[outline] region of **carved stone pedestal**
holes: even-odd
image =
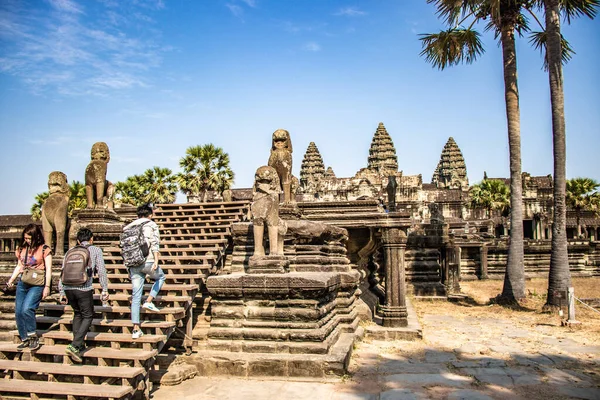
[[[251,274],[259,274],[284,273],[289,271],[289,265],[290,263],[288,259],[282,255],[268,255],[264,256],[251,256],[248,265],[246,268],[246,273]]]
[[[112,209],[82,209],[75,211],[69,231],[69,247],[75,246],[77,241],[77,233],[82,228],[88,228],[93,232],[95,242],[97,243],[118,241],[124,224],[116,212]]]

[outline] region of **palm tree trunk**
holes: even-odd
[[[549,78],[552,114],[554,173],[553,194],[554,214],[552,230],[551,255],[547,299],[546,306],[560,306],[560,292],[566,292],[571,285],[571,279],[568,261],[568,254],[566,228],[566,137],[564,109],[564,97],[562,71],[560,18],[559,9],[559,0],[544,0],[546,29],[547,33],[546,52],[549,70]]]
[[[501,29],[501,39],[503,55],[506,111],[507,115],[510,167],[510,203],[511,207],[510,218],[510,234],[507,265],[502,293],[500,297],[504,301],[512,302],[522,300],[525,296],[523,233],[523,213],[522,190],[520,134],[520,121],[519,98],[517,80],[517,65],[514,32],[514,25],[504,23]]]

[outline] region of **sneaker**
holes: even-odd
[[[140,330],[136,330],[132,332],[132,339],[138,339],[143,336],[143,332]]]
[[[34,351],[38,350],[40,346],[39,339],[37,336],[30,336],[29,339],[29,347],[30,351]]]
[[[155,306],[152,302],[145,302],[142,306],[142,308],[149,310],[149,311],[158,312],[161,310]]]
[[[73,361],[77,363],[81,363],[82,359],[80,354],[80,350],[71,344],[69,344],[66,348],[65,352]]]
[[[17,350],[20,351],[25,350],[23,349],[29,348],[29,338],[28,338],[24,340],[17,346]]]

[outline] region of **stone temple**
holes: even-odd
[[[135,208],[111,204],[100,197],[95,208],[76,210],[69,223],[71,240],[79,227],[90,227],[95,234],[95,244],[103,249],[109,277],[110,304],[101,304],[99,284],[94,286],[95,315],[83,355],[85,365],[75,365],[65,354],[73,322],[71,309],[52,298],[42,301],[37,317],[38,333],[44,345],[34,354],[18,351],[13,320],[1,319],[0,366],[0,398],[53,397],[149,398],[151,383],[174,384],[197,374],[247,377],[280,376],[312,378],[345,373],[355,342],[365,336],[380,339],[420,339],[421,331],[410,301],[411,297],[446,298],[460,292],[460,280],[503,278],[507,259],[509,221],[505,214],[471,207],[466,163],[458,144],[450,137],[441,152],[430,183],[424,183],[421,175],[404,175],[391,137],[383,123],[377,125],[364,166],[351,177],[338,177],[320,153],[316,142],[311,142],[301,158],[299,179],[291,176],[293,131],[276,130],[270,155],[266,148],[252,189],[232,189],[225,201],[213,193],[208,203],[158,204],[154,216],[161,233],[161,265],[168,279],[156,301],[161,313],[142,312],[142,340],[132,340],[130,314],[131,284],[117,244],[122,227],[134,218]],[[523,174],[525,276],[531,277],[548,275],[552,216],[552,177]],[[586,212],[576,218],[585,225],[584,237],[576,237],[575,211],[568,211],[569,263],[572,276],[598,276],[600,272],[600,219]],[[31,221],[31,216],[0,216],[0,284],[5,283],[14,265],[14,249],[20,242],[20,230]],[[14,292],[0,295],[1,310],[12,310]],[[58,275],[62,258],[56,255],[53,270]],[[96,182],[106,182],[106,164]]]

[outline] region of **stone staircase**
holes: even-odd
[[[170,347],[168,343],[182,339],[183,345],[191,352],[194,303],[202,291],[205,279],[210,275],[217,273],[223,264],[223,255],[230,243],[231,223],[243,219],[248,202],[160,205],[155,211],[154,219],[159,225],[161,236],[161,266],[168,277],[155,303],[161,310],[157,313],[141,310],[143,337],[135,340],[131,339],[132,326],[130,315],[131,285],[116,242],[96,242],[103,250],[108,273],[110,301],[108,305],[102,305],[100,298],[101,286],[94,282],[95,317],[86,340],[88,347],[83,353],[83,364],[75,364],[65,354],[65,349],[71,340],[72,308],[68,306],[49,302],[40,303],[37,319],[42,345],[35,353],[17,350],[18,338],[14,332],[14,343],[0,344],[0,399],[108,398],[112,399],[135,398],[149,398],[151,385],[150,378],[152,374],[156,375],[157,355]],[[151,283],[145,283],[144,294],[149,294]],[[2,309],[3,315],[10,315],[10,310]]]

